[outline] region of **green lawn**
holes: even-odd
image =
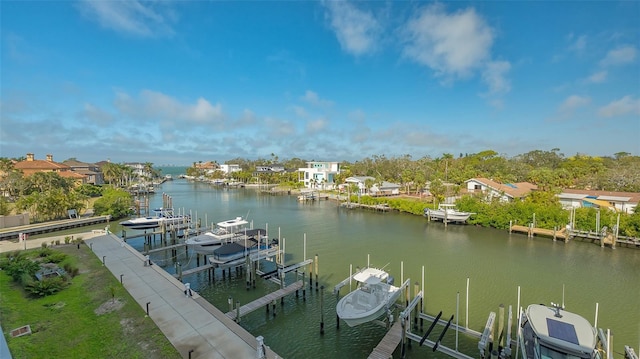
[[[81,245],[79,250],[76,245],[61,245],[52,249],[69,254],[67,260],[79,268],[79,274],[72,279],[72,284],[58,293],[42,298],[32,298],[4,272],[0,270],[0,321],[13,358],[180,358],[179,354],[150,318],[145,318],[145,312],[133,299],[114,276],[104,267],[86,245]],[[11,339],[10,330],[29,324],[33,334]]]

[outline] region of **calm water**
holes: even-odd
[[[412,284],[421,282],[422,267],[425,272],[426,311],[433,316],[442,310],[444,319],[456,313],[456,295],[460,293],[459,322],[465,324],[465,297],[467,278],[470,282],[469,327],[481,332],[490,311],[497,311],[499,304],[517,306],[517,287],[521,286],[521,304],[561,302],[564,287],[566,309],[582,314],[593,323],[597,302],[599,306],[598,327],[613,329],[615,351],[622,352],[624,343],[638,349],[640,341],[640,250],[623,248],[602,248],[589,242],[555,243],[549,239],[531,239],[505,231],[451,225],[446,228],[440,223],[429,223],[422,216],[339,209],[334,201],[299,203],[295,197],[262,195],[252,189],[218,189],[207,184],[176,180],[165,183],[151,199],[151,207],[162,206],[162,191],[172,196],[174,208],[186,211],[208,223],[246,215],[257,227],[267,227],[271,238],[280,237],[286,240],[286,265],[304,261],[304,239],[306,234],[306,258],[318,255],[320,284],[324,285],[323,310],[320,310],[320,291],[307,290],[306,301],[293,295],[286,298],[284,307],[277,306],[277,316],[267,315],[263,309],[242,317],[241,325],[256,336],[263,335],[268,345],[284,358],[366,358],[385,333],[385,329],[371,322],[351,329],[343,321],[336,330],[334,286],[349,275],[350,265],[354,268],[366,266],[368,257],[372,266],[384,267],[396,278],[396,285],[410,277]],[[227,311],[230,296],[244,304],[278,288],[274,283],[259,281],[256,290],[246,290],[244,279],[232,272],[232,278],[223,280],[220,272],[216,272],[215,283],[209,283],[205,274],[192,275],[184,279],[221,310]],[[408,358],[439,358],[447,356],[416,345],[406,353]],[[477,357],[477,341],[460,335],[460,351]],[[153,259],[171,273],[175,273],[175,264],[167,253],[154,255]],[[184,270],[195,266],[195,257],[180,250],[178,259]],[[446,346],[455,347],[455,333],[449,330],[444,341]],[[144,243],[141,239],[128,242],[141,250]],[[437,328],[428,338],[436,339],[442,328]],[[324,320],[325,334],[320,336],[321,316]],[[350,291],[348,286],[341,290],[341,297]],[[121,231],[112,224],[115,234]],[[295,281],[292,274],[287,283]]]

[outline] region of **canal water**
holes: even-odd
[[[287,266],[318,255],[318,276],[321,289],[307,289],[305,298],[288,295],[283,306],[276,305],[276,316],[262,309],[242,317],[241,325],[255,336],[263,336],[267,345],[284,358],[366,358],[384,335],[385,328],[375,323],[368,323],[352,328],[341,322],[338,329],[336,323],[334,286],[349,276],[350,269],[370,265],[385,268],[395,279],[397,285],[410,278],[412,297],[414,283],[422,284],[424,267],[425,311],[433,316],[442,311],[442,319],[455,314],[459,324],[481,332],[490,312],[497,311],[500,304],[516,309],[518,288],[521,292],[521,306],[536,303],[564,302],[567,309],[582,315],[593,323],[598,302],[598,327],[612,329],[615,352],[621,353],[625,344],[638,349],[640,342],[640,251],[632,248],[603,248],[589,242],[556,242],[546,238],[529,239],[524,235],[466,225],[448,225],[428,222],[424,217],[391,212],[387,213],[339,208],[334,201],[299,202],[295,196],[270,196],[252,188],[238,189],[222,189],[208,184],[180,179],[164,183],[150,199],[151,208],[162,206],[162,192],[171,196],[174,208],[188,213],[208,224],[240,216],[248,218],[256,228],[268,228],[269,237],[284,240]],[[259,280],[256,289],[247,290],[244,278],[232,271],[231,279],[217,271],[212,283],[205,272],[188,276],[183,279],[223,312],[229,310],[229,299],[245,304],[279,288],[275,283]],[[152,254],[152,260],[174,274],[179,261],[183,271],[196,266],[195,256],[181,248],[175,262],[168,251]],[[477,358],[477,340],[460,335],[457,344],[455,332],[449,329],[442,343]],[[447,356],[415,343],[406,353],[406,358],[443,358]],[[142,251],[143,239],[132,239],[127,242]],[[428,338],[436,340],[443,328],[438,326]],[[122,228],[113,222],[111,230],[120,234]],[[467,280],[469,284],[468,317],[466,296]],[[343,297],[349,290],[348,284],[339,294]],[[291,284],[295,279],[291,274],[286,280]],[[321,335],[321,321],[325,331]]]

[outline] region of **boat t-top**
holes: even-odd
[[[374,320],[386,313],[399,297],[401,293],[401,288],[393,285],[393,280],[388,273],[381,269],[368,267],[355,274],[352,278],[358,282],[358,287],[341,299],[339,301],[336,307],[336,311],[339,318],[343,320],[351,327]]]
[[[604,357],[603,353],[598,350],[598,337],[596,329],[586,319],[579,315],[565,310],[560,306],[552,303],[552,307],[539,304],[529,305],[522,315],[522,322],[518,335],[520,351],[516,357],[524,359],[563,359],[567,358],[574,359],[580,358],[589,359],[599,359]]]

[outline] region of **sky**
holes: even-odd
[[[133,1],[4,1],[0,1],[0,157],[23,157],[32,152],[38,160],[51,153],[56,162],[71,158],[86,162],[151,162],[157,165],[189,165],[200,160],[224,162],[237,157],[248,159],[296,158],[319,161],[352,161],[374,156],[423,158],[476,153],[490,149],[508,158],[534,150],[557,150],[566,155],[610,156],[621,151],[640,156],[640,1]]]

